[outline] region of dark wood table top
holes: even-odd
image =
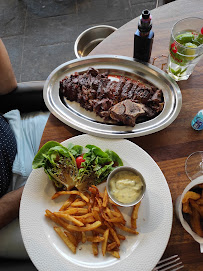
[[[198,111],[203,108],[203,91],[202,87],[203,83],[203,62],[201,59],[190,78],[186,81],[182,81],[178,83],[182,93],[183,102],[180,114],[177,118],[170,126],[159,132],[138,138],[129,139],[145,150],[154,159],[161,169],[167,180],[171,193],[174,207],[177,198],[182,192],[189,182],[184,169],[185,161],[188,155],[195,151],[203,150],[203,131],[196,131],[191,128],[191,121]],[[192,16],[203,17],[203,2],[200,0],[179,0],[153,10],[151,13],[153,21],[153,29],[155,35],[152,53],[152,57],[168,54],[169,41],[171,28],[175,22],[182,18]],[[174,212],[172,231],[167,247],[162,258],[178,254],[185,266],[185,270],[193,271],[203,270],[203,256],[200,252],[199,244],[185,231],[176,217]],[[90,54],[106,54],[123,55],[132,57],[133,53],[133,35],[137,28],[138,18],[135,18],[115,32],[95,48]],[[49,118],[43,134],[40,146],[50,140],[54,140],[60,142],[77,135],[81,133],[69,127],[57,119],[51,114]]]

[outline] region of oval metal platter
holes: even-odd
[[[43,92],[44,100],[48,108],[53,115],[64,123],[82,132],[96,136],[108,138],[130,138],[142,136],[157,132],[167,127],[175,120],[179,113],[182,105],[182,97],[181,92],[176,82],[171,77],[161,70],[150,64],[144,64],[136,61],[132,58],[123,56],[105,55],[95,55],[73,60],[65,63],[57,67],[48,77],[45,83]],[[69,76],[75,72],[82,73],[86,72],[90,66],[102,72],[106,71],[113,76],[123,76],[134,79],[138,79],[142,81],[147,81],[159,88],[162,89],[165,103],[162,111],[158,116],[153,119],[137,124],[133,127],[117,125],[110,123],[105,123],[103,119],[97,116],[94,112],[90,112],[81,107],[78,103],[69,101],[60,97],[59,92],[59,86],[60,82],[65,76]]]

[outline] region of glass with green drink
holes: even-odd
[[[171,34],[169,49],[168,66],[167,71],[169,75],[177,81],[183,80],[187,80],[193,71],[196,65],[200,59],[203,55],[203,19],[194,17],[189,17],[191,18],[186,18],[179,21],[174,25]]]

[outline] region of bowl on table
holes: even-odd
[[[101,42],[107,37],[115,31],[118,29],[114,27],[106,25],[97,25],[99,26],[94,26],[83,31],[78,37],[75,42],[74,49],[75,54],[77,58],[85,57],[86,56]]]
[[[203,180],[202,176],[200,176],[193,181],[188,184],[185,188],[182,194],[182,195],[179,196],[176,201],[176,214],[181,223],[181,224],[186,231],[192,236],[194,240],[200,244],[200,250],[202,254],[203,252],[203,237],[199,236],[197,233],[196,234],[192,228],[190,221],[191,218],[188,213],[183,212],[183,199],[185,195],[188,191],[196,191],[198,187],[198,185],[203,185]],[[203,191],[203,188],[202,189]]]

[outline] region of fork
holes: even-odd
[[[178,255],[173,255],[175,256],[172,256],[158,262],[158,263],[154,269],[151,271],[175,271],[180,269],[184,267],[184,266],[181,261]]]

